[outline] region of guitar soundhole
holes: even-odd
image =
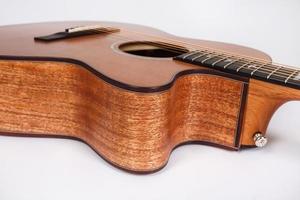
[[[185,48],[177,45],[165,43],[163,42],[150,42],[147,41],[143,42],[132,42],[121,44],[118,48],[123,52],[134,55],[139,56],[148,57],[165,58],[174,57],[182,54],[187,52],[189,51]]]

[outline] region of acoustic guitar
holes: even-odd
[[[268,142],[265,133],[269,122],[276,109],[287,101],[300,99],[300,73],[299,69],[271,62],[270,57],[264,53],[250,48],[224,43],[182,38],[148,27],[121,23],[85,21],[41,23],[0,27],[0,131],[1,135],[16,136],[61,137],[81,140],[87,144],[106,160],[119,168],[139,173],[155,172],[165,166],[173,149],[179,145],[194,142],[217,146],[232,150],[238,150],[244,147],[262,147]]]

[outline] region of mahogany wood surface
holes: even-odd
[[[92,74],[88,70],[71,64],[54,62],[1,61],[0,90],[0,100],[1,110],[0,131],[5,134],[26,134],[41,136],[61,136],[77,138],[86,142],[105,158],[116,165],[129,170],[138,171],[152,171],[162,167],[166,163],[172,149],[180,143],[191,141],[204,141],[234,148],[240,111],[241,97],[243,90],[243,82],[208,74],[194,74],[180,77],[170,90],[154,93],[136,93],[117,88],[105,82]]]
[[[0,27],[0,57],[6,55],[10,56],[23,57],[69,58],[83,62],[107,77],[113,80],[135,87],[149,87],[156,88],[170,83],[175,75],[182,71],[190,69],[200,69],[196,66],[182,63],[174,62],[172,58],[146,58],[125,54],[117,49],[117,46],[126,42],[145,41],[155,41],[162,38],[169,40],[178,40],[182,42],[201,45],[224,50],[231,52],[258,57],[264,59],[270,59],[267,55],[259,51],[253,49],[230,44],[189,39],[177,37],[152,28],[137,25],[117,23],[99,22],[57,22],[55,23],[48,23],[8,26]],[[94,25],[96,24],[102,24],[106,26],[116,27],[120,28],[120,32],[112,34],[102,35],[102,34],[68,39],[49,43],[34,41],[34,37],[62,31],[67,27],[72,27],[82,25]],[[189,44],[184,46],[189,49]]]
[[[265,134],[270,120],[274,113],[280,106],[289,101],[300,100],[300,94],[299,90],[269,83],[257,80],[251,79],[249,83],[248,96],[245,110],[243,126],[242,137],[241,145],[253,145],[253,135],[256,131]]]
[[[50,136],[77,138],[85,142],[108,161],[123,169],[138,172],[148,172],[157,170],[165,165],[172,150],[180,144],[193,141],[204,142],[238,150],[242,145],[253,145],[253,134],[258,131],[265,133],[268,123],[276,109],[285,102],[289,100],[299,99],[300,95],[297,90],[256,80],[248,79],[185,63],[175,61],[170,58],[147,58],[126,54],[117,49],[118,45],[130,41],[156,40],[152,35],[211,47],[266,60],[271,60],[267,55],[254,49],[228,44],[206,41],[181,38],[147,27],[127,24],[103,22],[62,22],[7,26],[0,27],[0,132],[5,135]],[[120,28],[120,33],[103,35],[94,35],[47,43],[35,42],[32,37],[50,34],[73,26],[99,24]],[[147,35],[136,34],[138,32],[147,33]],[[183,46],[189,50],[188,44]]]

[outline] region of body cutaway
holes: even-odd
[[[268,123],[276,109],[286,101],[299,98],[298,90],[214,69],[173,60],[173,53],[151,48],[145,44],[157,41],[159,37],[221,49],[227,51],[270,61],[268,55],[252,49],[228,44],[181,38],[147,27],[126,24],[102,22],[61,22],[8,26],[0,27],[0,117],[0,132],[4,135],[66,137],[82,140],[107,160],[120,168],[137,172],[150,172],[162,168],[167,162],[171,152],[178,145],[190,142],[201,142],[237,150],[243,145],[250,146],[254,145],[253,136],[255,132],[265,133]],[[51,42],[34,41],[34,37],[55,33],[71,26],[100,24],[118,28],[119,32],[70,38]],[[182,51],[189,50],[189,45],[182,45]],[[148,57],[141,51],[141,47],[147,49]],[[149,34],[137,34],[141,32]]]

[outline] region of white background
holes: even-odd
[[[167,166],[159,172],[149,175],[133,175],[116,169],[104,161],[92,150],[84,144],[76,141],[61,139],[41,139],[6,137],[0,136],[0,200],[17,200],[92,199],[128,199],[132,200],[153,199],[229,199],[300,200],[300,102],[290,102],[281,107],[275,114],[268,129],[268,134],[270,141],[266,148],[246,150],[235,152],[228,151],[212,147],[197,145],[191,145],[180,147],[174,151]],[[158,1],[126,0],[121,1],[111,0],[87,0],[83,1],[75,0],[53,0],[49,1],[35,0],[0,0],[0,25],[9,24],[61,20],[104,20],[136,23],[155,27],[176,35],[241,44],[259,49],[271,55],[274,61],[300,67],[300,0],[230,0],[226,1],[218,0],[180,0],[162,0]]]

